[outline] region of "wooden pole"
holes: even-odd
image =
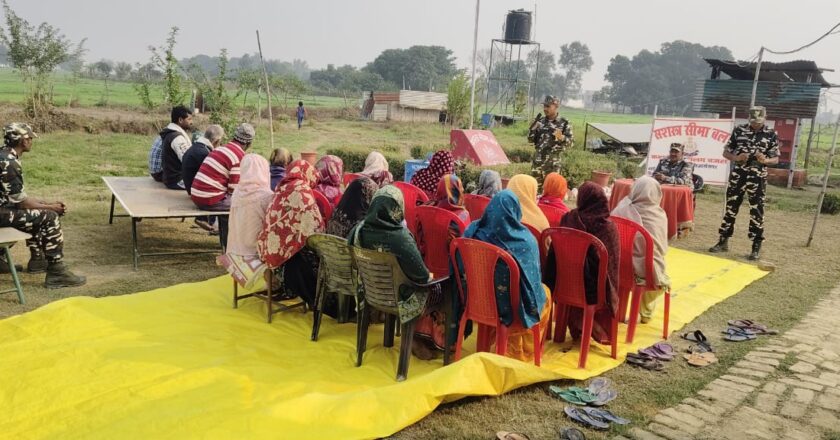
[[[270,148],[274,149],[273,115],[272,111],[270,86],[269,84],[266,66],[262,52],[259,32],[257,29],[256,33],[258,45],[259,53],[262,65],[262,69],[264,74],[264,80],[266,89],[268,108],[269,121],[270,135]]]
[[[473,50],[472,59],[471,74],[470,97],[469,124],[469,129],[473,130],[474,118],[475,92],[475,73],[476,69],[477,47],[479,16],[480,0],[476,0],[475,20],[474,31]]]
[[[810,153],[813,137],[815,125],[815,119],[816,118],[812,117],[810,123],[810,128],[806,146],[805,154],[804,159],[804,169],[807,171],[809,163],[809,159]]]
[[[763,59],[764,48],[763,45],[760,49],[756,66],[751,96],[750,107],[754,107],[756,104],[757,84],[758,85],[760,71]]]
[[[828,181],[837,144],[838,130],[840,130],[840,117],[839,115],[836,121],[832,144],[823,179],[823,183],[821,192],[819,196],[817,206],[808,240],[805,247],[809,247],[812,241],[817,223],[821,210],[826,192]]]

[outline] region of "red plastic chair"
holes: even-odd
[[[544,214],[549,222],[550,227],[559,227],[561,219],[568,212],[554,206],[546,205],[542,204],[538,204],[538,206]]]
[[[652,237],[642,226],[628,219],[617,217],[610,217],[610,219],[617,227],[620,239],[619,281],[618,285],[620,297],[619,310],[619,318],[624,322],[629,297],[631,290],[633,295],[628,329],[626,339],[629,344],[633,341],[639,315],[642,293],[653,290],[657,290],[653,261],[654,246]],[[641,285],[636,284],[633,260],[633,251],[636,235],[640,233],[645,242],[645,284]],[[670,291],[665,291],[665,298],[663,332],[663,339],[667,339],[668,334],[670,307]]]
[[[415,213],[418,233],[417,241],[423,253],[424,262],[428,269],[436,276],[449,275],[449,229],[451,221],[459,226],[459,236],[463,234],[466,226],[458,216],[452,212],[432,206],[418,206]]]
[[[489,328],[496,328],[496,353],[505,356],[510,328],[523,328],[519,315],[519,285],[520,272],[517,264],[510,254],[496,246],[472,239],[460,238],[453,240],[450,246],[450,256],[461,298],[464,304],[464,310],[460,320],[456,343],[455,360],[460,359],[466,322],[471,319],[478,327],[477,351],[489,351]],[[506,264],[510,272],[509,293],[513,316],[511,327],[503,325],[500,321],[496,300],[495,279],[495,266],[500,259]],[[538,323],[531,327],[534,340],[534,364],[540,366],[543,347],[540,324]],[[463,292],[463,285],[455,254],[460,255],[463,265],[467,288],[467,292]]]
[[[490,201],[490,198],[481,195],[469,194],[464,194],[464,201],[465,207],[469,213],[472,220],[477,220],[481,218],[486,208]]]
[[[325,223],[330,219],[333,209],[332,205],[327,197],[318,190],[313,190],[314,195],[316,203],[322,216]]]
[[[362,174],[356,173],[344,173],[343,178],[343,185],[345,188],[354,180],[360,177],[362,177]]]
[[[417,187],[409,183],[397,181],[393,183],[403,194],[405,209],[405,218],[408,228],[412,234],[416,235],[416,220],[415,213],[418,202],[422,204],[423,203],[428,202],[428,197],[424,191]]]
[[[531,233],[535,238],[538,244],[541,258],[541,263],[545,261],[545,256],[548,249],[549,244],[549,240],[544,239],[540,231],[533,226],[524,222],[523,224]]]
[[[552,297],[555,313],[554,342],[561,342],[565,340],[569,307],[581,308],[584,315],[580,349],[579,368],[585,368],[589,352],[595,312],[608,308],[606,300],[606,281],[608,261],[608,253],[602,242],[592,235],[575,229],[562,227],[546,229],[543,233],[543,241],[550,240],[556,263],[556,279]],[[587,252],[591,246],[595,249],[599,258],[597,300],[596,304],[588,304],[586,298],[584,275],[584,268]],[[618,318],[613,316],[611,322],[610,334],[611,344],[611,357],[617,359]]]

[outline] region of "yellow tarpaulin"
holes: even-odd
[[[35,311],[0,321],[0,437],[9,438],[294,438],[298,439],[369,438],[389,435],[431,413],[440,403],[471,395],[497,395],[528,384],[562,378],[587,379],[619,365],[626,352],[657,342],[662,320],[657,314],[649,325],[640,325],[634,346],[619,345],[619,361],[609,358],[608,348],[593,343],[587,370],[577,370],[578,349],[563,353],[557,344],[549,344],[541,367],[486,353],[468,356],[445,368],[441,362],[412,359],[407,382],[394,382],[399,346],[382,348],[382,326],[372,326],[363,366],[355,368],[355,324],[339,325],[325,316],[319,342],[310,342],[312,315],[293,311],[280,313],[271,325],[265,323],[263,303],[254,299],[245,300],[238,309],[231,309],[231,281],[226,276],[199,283],[178,285],[145,293],[101,298],[77,297],[51,303]],[[753,266],[672,249],[667,257],[675,295],[672,302],[671,329],[677,330],[711,306],[731,296],[765,274]]]

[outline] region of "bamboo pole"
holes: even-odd
[[[262,52],[259,32],[257,29],[256,33],[260,58],[264,75],[264,79],[266,90],[268,109],[269,120],[270,138],[270,145],[273,151],[274,147],[273,117],[272,111],[270,86],[269,84],[266,66]]]
[[[839,115],[835,123],[835,128],[833,136],[832,146],[827,163],[825,172],[823,178],[823,184],[821,192],[819,196],[816,210],[809,237],[805,247],[809,247],[812,241],[819,215],[820,215],[827,187],[828,181],[837,144],[838,131],[840,130],[840,117]]]

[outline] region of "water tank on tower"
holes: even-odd
[[[522,9],[517,10],[511,10],[507,15],[505,24],[504,41],[509,44],[524,44],[530,42],[531,37],[532,13]]]

